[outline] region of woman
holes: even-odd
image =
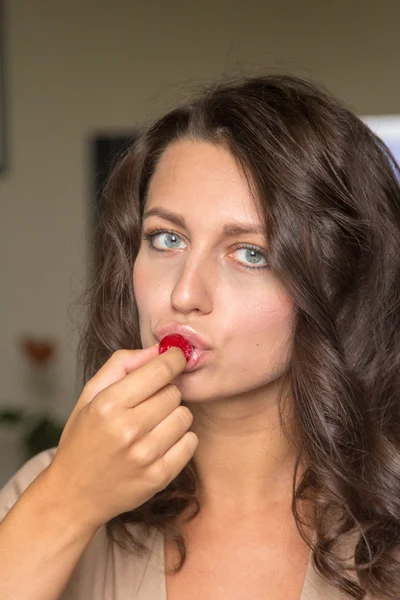
[[[153,600],[266,598],[281,600],[396,598],[400,596],[399,376],[400,368],[400,192],[397,167],[386,146],[350,111],[314,84],[289,76],[259,76],[217,84],[144,129],[114,170],[105,191],[105,205],[96,238],[96,270],[90,292],[90,316],[81,347],[84,388],[57,447],[32,458],[1,492],[0,550],[5,557],[0,572],[8,597],[33,600],[100,598]],[[182,334],[191,344],[194,354],[187,364],[183,351],[174,347],[159,355],[159,343],[169,334]]]

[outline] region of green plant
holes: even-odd
[[[38,413],[32,414],[20,408],[3,407],[0,411],[0,422],[11,427],[20,425],[22,430],[21,439],[27,459],[31,458],[40,452],[47,449],[58,445],[64,426],[64,424],[46,414]]]
[[[28,362],[27,384],[32,401],[35,405],[35,409],[31,410],[27,408],[6,406],[0,407],[0,422],[11,427],[20,426],[22,439],[27,459],[51,447],[57,446],[65,424],[61,423],[51,413],[50,407],[54,390],[54,383],[49,369],[56,353],[56,344],[53,340],[45,339],[36,339],[31,336],[26,336],[19,340],[19,345]]]

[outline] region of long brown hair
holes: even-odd
[[[359,118],[317,84],[287,75],[232,78],[207,86],[183,104],[144,128],[115,167],[104,190],[104,208],[95,236],[93,277],[88,289],[88,323],[80,341],[79,362],[83,365],[82,382],[86,383],[115,350],[141,348],[137,311],[132,284],[133,265],[140,246],[141,220],[149,182],[167,145],[182,139],[205,140],[228,148],[245,174],[265,218],[270,263],[286,287],[298,310],[290,372],[299,461],[293,475],[292,511],[300,532],[303,528],[298,507],[300,500],[312,498],[316,509],[315,544],[304,537],[312,549],[314,565],[325,578],[350,598],[363,599],[366,592],[391,600],[400,597],[400,205],[399,169],[387,147]],[[132,521],[154,527],[177,542],[183,566],[186,555],[185,541],[173,521],[184,509],[193,507],[193,516],[200,510],[196,489],[196,473],[192,460],[165,489],[134,510],[117,516],[105,525],[110,536],[120,546],[141,554],[145,549],[124,525]],[[354,557],[356,579],[350,578],[336,548],[346,536],[357,533]],[[308,465],[297,483],[297,472],[300,459]]]

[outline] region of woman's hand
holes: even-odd
[[[198,444],[198,437],[192,432],[188,432],[194,418],[187,407],[181,406],[181,395],[177,387],[170,382],[184,370],[187,361],[179,348],[173,347],[159,355],[157,345],[141,350],[120,350],[114,353],[93,378],[88,381],[64,429],[54,459],[47,469],[46,479],[51,482],[52,491],[57,490],[71,503],[78,518],[97,528],[119,514],[132,510],[166,487],[179,473],[193,456]]]

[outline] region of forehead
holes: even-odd
[[[146,209],[156,206],[162,206],[184,214],[187,220],[191,215],[195,221],[207,219],[216,222],[238,219],[243,222],[260,223],[257,213],[257,209],[245,176],[237,164],[235,159],[226,148],[202,141],[188,141],[184,140],[170,145],[162,155],[151,179],[146,200]]]

